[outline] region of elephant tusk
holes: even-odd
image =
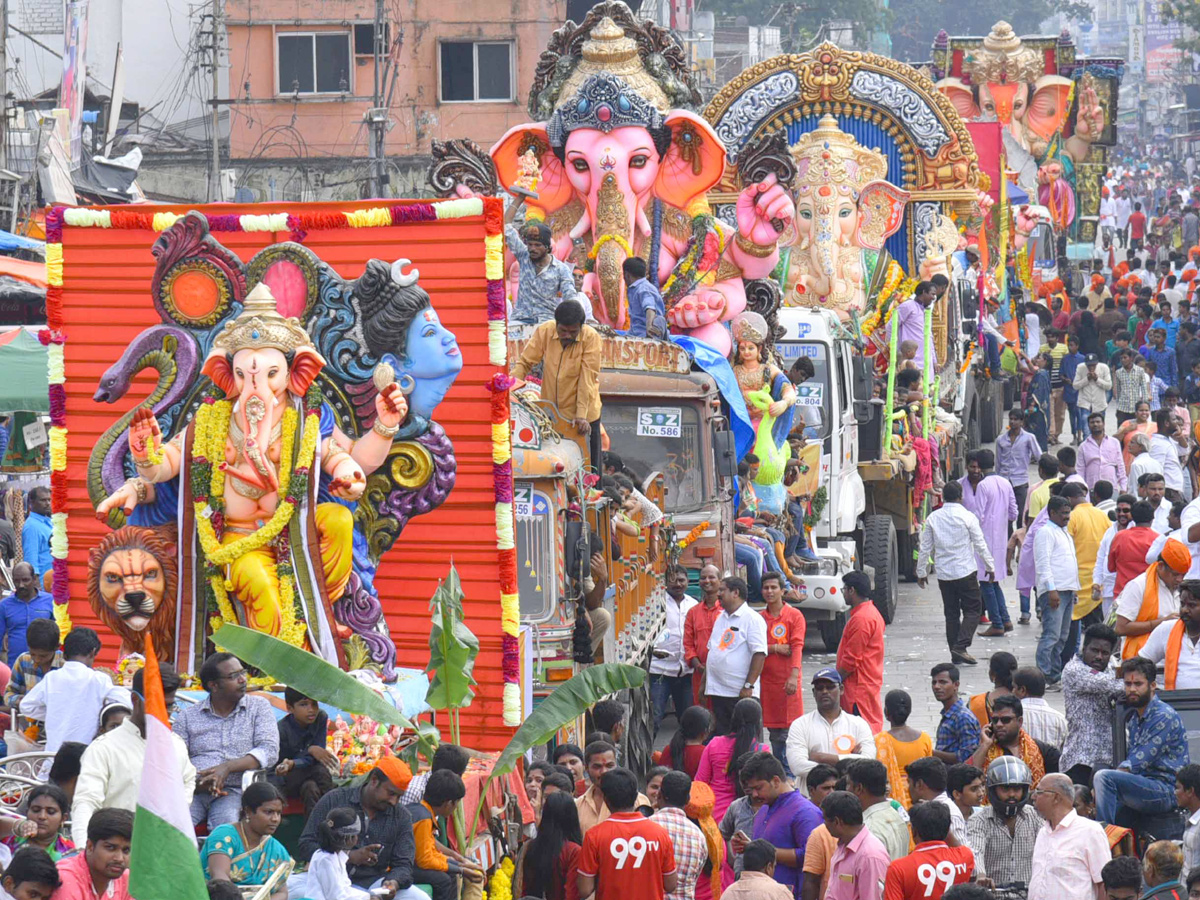
[[[403,268],[411,264],[410,259],[402,258],[394,262],[391,267],[391,272],[392,280],[401,287],[406,287],[411,286],[416,283],[419,277],[419,269],[413,268],[407,275],[403,273]]]
[[[647,238],[651,236],[651,227],[643,207],[639,205],[636,212],[636,220],[637,226],[643,236]]]
[[[569,233],[569,237],[573,241],[583,236],[591,228],[591,222],[590,213],[585,207],[585,209],[579,220]]]

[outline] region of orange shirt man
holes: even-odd
[[[843,589],[845,601],[852,606],[837,653],[836,666],[845,683],[841,703],[842,709],[864,718],[874,734],[883,730],[883,714],[881,696],[883,673],[885,624],[870,595],[870,579],[864,572],[852,571],[843,576]]]
[[[685,618],[683,643],[685,660],[691,666],[693,674],[693,703],[701,704],[703,695],[702,687],[708,654],[708,644],[714,625],[722,610],[718,597],[721,581],[720,572],[716,566],[706,565],[701,571],[699,582],[701,593],[701,602],[691,608]]]

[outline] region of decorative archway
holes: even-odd
[[[725,144],[729,163],[724,179],[709,196],[718,215],[732,215],[738,186],[738,154],[751,143],[777,132],[785,133],[789,145],[814,128],[822,114],[835,115],[841,128],[865,146],[879,148],[888,160],[888,180],[913,194],[902,228],[888,240],[887,250],[912,273],[925,257],[925,236],[934,225],[938,213],[969,209],[982,185],[973,141],[956,109],[926,75],[906,64],[872,53],[848,51],[828,42],[809,52],[774,57],[748,68],[723,87],[703,112]]]

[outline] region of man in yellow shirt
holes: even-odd
[[[1093,573],[1100,544],[1112,523],[1107,515],[1090,502],[1086,485],[1076,482],[1070,482],[1063,486],[1061,495],[1071,501],[1072,507],[1067,530],[1074,542],[1078,567],[1080,586],[1072,616],[1072,621],[1067,641],[1062,651],[1062,663],[1064,667],[1075,654],[1080,632],[1090,625],[1102,621],[1101,599],[1092,594]]]
[[[1043,453],[1038,461],[1038,473],[1042,481],[1029,492],[1025,516],[1026,524],[1032,523],[1047,504],[1050,496],[1049,488],[1051,484],[1059,480],[1059,464],[1055,455],[1048,453]]]
[[[599,384],[602,338],[595,329],[585,323],[585,310],[577,301],[569,300],[560,303],[555,310],[554,319],[536,326],[511,374],[518,380],[513,389],[523,386],[525,377],[540,362],[544,365],[540,398],[555,404],[562,418],[570,421],[580,436],[587,436],[591,465],[596,473],[601,471],[600,431],[601,403]]]

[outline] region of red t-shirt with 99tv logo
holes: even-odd
[[[970,848],[961,846],[952,848],[942,841],[932,841],[919,844],[909,856],[893,861],[888,868],[885,881],[884,900],[939,900],[951,886],[969,881],[974,871],[974,854]]]
[[[578,863],[578,873],[597,878],[596,900],[664,900],[663,876],[676,870],[673,845],[665,829],[635,812],[620,812],[587,831]]]

